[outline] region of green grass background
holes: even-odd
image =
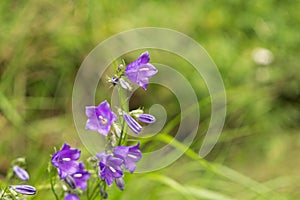
[[[137,27],[163,27],[177,30],[193,38],[205,48],[217,65],[223,78],[227,95],[227,114],[224,130],[214,150],[204,159],[198,158],[197,153],[210,119],[210,108],[209,95],[203,82],[188,69],[183,72],[197,92],[201,108],[201,123],[197,138],[184,156],[170,166],[158,171],[145,174],[126,175],[126,190],[122,193],[114,186],[110,189],[109,194],[111,199],[244,199],[300,199],[300,134],[300,66],[300,1],[260,0],[247,1],[237,0],[211,0],[142,1],[130,0],[126,1],[90,0],[0,0],[0,6],[0,181],[4,187],[6,173],[12,160],[18,157],[26,157],[31,178],[30,183],[39,189],[38,194],[30,199],[54,199],[49,189],[46,170],[54,146],[60,147],[64,141],[83,150],[83,159],[89,156],[79,139],[73,123],[71,106],[73,81],[82,61],[97,44],[114,34]],[[164,89],[149,92],[161,98],[144,99],[138,93],[135,101],[147,107],[155,102],[167,105],[169,125],[175,129],[177,124],[172,119],[178,112],[177,102]],[[265,66],[255,63],[252,58],[252,51],[259,46],[268,49],[275,55],[273,62]],[[156,61],[173,66],[177,69],[185,69],[186,65],[182,60],[170,60],[167,55],[154,52],[152,58]],[[169,142],[174,130],[153,139],[148,146],[154,148],[159,143]],[[127,58],[132,60],[139,54],[133,53]],[[99,90],[96,98],[105,98]],[[177,143],[177,148],[182,149],[181,145]]]

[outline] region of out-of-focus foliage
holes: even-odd
[[[35,199],[53,199],[47,185],[47,163],[54,146],[59,146],[65,141],[80,146],[80,141],[73,124],[71,107],[73,82],[80,64],[92,49],[100,42],[114,34],[137,27],[161,27],[175,29],[193,38],[205,48],[217,65],[222,75],[226,89],[228,106],[226,122],[220,139],[214,150],[206,159],[222,173],[218,174],[213,169],[202,164],[190,152],[171,166],[156,173],[135,175],[128,177],[126,189],[122,194],[114,186],[111,190],[111,199],[138,199],[142,196],[146,199],[295,199],[300,197],[299,188],[300,118],[300,1],[258,0],[251,1],[233,0],[224,1],[216,0],[137,1],[79,0],[0,0],[0,7],[0,178],[2,183],[11,160],[17,157],[26,156],[31,177],[30,183],[41,187]],[[189,78],[199,98],[201,109],[201,122],[198,136],[190,150],[198,151],[210,118],[210,104],[205,84],[198,76],[194,76],[193,71],[185,70],[182,73]],[[142,95],[136,94],[137,101],[149,103],[159,103],[166,105],[170,120],[177,115],[178,106],[172,95],[163,89],[148,90],[158,98],[144,100]],[[177,69],[188,67],[183,60],[169,59],[167,52],[153,52],[152,57],[154,61],[170,65]],[[98,90],[97,97],[104,98],[108,91],[102,93]],[[127,58],[133,60],[138,54],[133,53]],[[83,150],[86,157],[88,153]]]

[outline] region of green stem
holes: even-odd
[[[52,169],[49,173],[49,176],[52,193],[54,194],[56,200],[59,200],[59,198],[55,191],[54,185],[53,182]]]
[[[127,100],[127,94],[126,96],[127,92],[126,94],[127,91],[123,89],[119,86],[118,85],[118,90],[120,105],[121,109],[126,112],[129,112],[129,107],[128,103],[129,104]],[[123,135],[127,133],[126,132],[127,126],[123,117],[121,119],[122,129],[121,127],[121,132],[118,144],[120,146],[124,141],[126,137]]]

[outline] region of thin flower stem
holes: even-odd
[[[2,199],[4,196],[8,188],[8,187],[7,185],[3,191],[2,196],[1,194],[0,200],[2,200]]]
[[[56,200],[59,200],[59,198],[55,191],[54,185],[53,182],[52,169],[49,173],[49,178],[52,192],[54,195]]]
[[[123,111],[128,112],[129,112],[129,107],[127,99],[126,91],[127,93],[127,91],[122,88],[123,87],[118,86],[118,90],[120,106]],[[121,123],[122,125],[121,132],[118,144],[120,146],[124,142],[126,137],[126,133],[127,125],[123,117],[121,117]],[[125,137],[124,135],[125,132]]]

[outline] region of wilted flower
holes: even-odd
[[[140,131],[141,133],[142,127],[137,121],[136,123],[136,120],[132,118],[129,114],[125,113],[123,115],[124,119],[126,122],[128,126],[134,133],[138,134]]]
[[[13,185],[9,187],[13,189],[17,192],[21,194],[29,195],[33,195],[36,194],[36,188],[32,186],[28,185]]]
[[[86,129],[90,130],[97,131],[101,134],[105,136],[107,136],[110,130],[110,128],[113,123],[116,119],[117,118],[115,114],[110,110],[110,106],[107,101],[104,101],[97,106],[98,107],[92,106],[87,106],[86,109],[86,114],[88,118],[86,125]]]
[[[26,170],[25,170],[22,168],[18,166],[13,166],[13,170],[14,172],[21,180],[25,181],[29,180],[29,175]]]
[[[72,174],[75,173],[78,167],[78,162],[76,162],[80,157],[80,150],[79,150],[75,148],[71,148],[68,144],[64,143],[61,149],[62,150],[60,150],[53,154],[52,159],[52,163],[58,170],[60,178],[65,178],[68,174]]]
[[[124,161],[125,169],[129,170],[132,174],[133,173],[136,167],[135,163],[139,161],[141,159],[142,155],[142,154],[139,148],[140,148],[140,143],[136,144],[138,145],[132,146],[117,146],[114,150],[114,156],[123,160]]]
[[[80,200],[80,199],[77,195],[73,194],[67,194],[69,195],[65,196],[64,200]]]
[[[99,175],[101,179],[106,181],[107,185],[112,185],[112,182],[113,184],[115,178],[119,178],[123,177],[123,173],[121,167],[122,163],[123,165],[123,160],[119,158],[116,158],[109,154],[105,154],[103,151],[101,154],[100,152],[97,156],[100,161],[99,163],[100,169]]]
[[[148,79],[153,76],[157,73],[157,70],[153,65],[149,64],[150,58],[150,56],[148,52],[143,52],[145,53],[141,54],[139,58],[131,63],[127,66],[124,74],[128,77],[129,80],[139,85],[145,90],[146,90],[149,82]]]

